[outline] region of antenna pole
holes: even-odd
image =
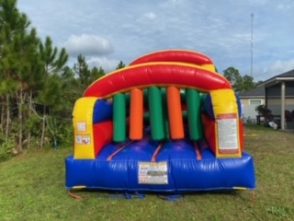
[[[251,34],[250,49],[251,58],[250,69],[250,75],[252,78],[253,74],[253,33],[254,17],[254,13],[251,13]]]

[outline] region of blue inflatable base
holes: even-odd
[[[158,154],[156,162],[162,162],[166,167],[166,183],[146,183],[142,182],[141,176],[144,172],[139,165],[145,162],[150,162],[152,157],[158,146],[158,143],[147,140],[143,140],[129,145],[120,152],[114,156],[111,161],[106,159],[117,150],[117,145],[113,144],[107,145],[95,160],[76,160],[71,156],[66,159],[66,187],[68,190],[81,187],[90,189],[122,191],[151,192],[186,192],[235,189],[255,189],[255,176],[253,159],[249,154],[244,152],[242,158],[216,159],[212,152],[207,148],[202,148],[202,160],[197,160],[197,154],[192,144],[188,141],[182,141],[166,143]],[[160,182],[164,180],[162,175],[155,170],[155,176],[158,176]]]

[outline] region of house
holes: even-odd
[[[240,99],[242,110],[242,117],[245,121],[246,122],[252,123],[256,123],[258,113],[256,112],[256,108],[257,106],[265,104],[265,87],[263,86],[259,86],[254,89],[244,92],[242,92],[238,95]]]
[[[280,116],[280,125],[281,129],[290,129],[290,130],[294,129],[294,69],[289,71],[273,77],[263,82],[262,85],[265,89],[265,104],[267,108],[271,110],[273,115]]]
[[[279,127],[283,130],[294,130],[294,69],[289,71],[275,76],[265,81],[256,88],[252,90],[245,92],[240,93],[239,96],[243,112],[242,116],[245,122],[256,122],[258,113],[255,110],[258,105],[264,104],[270,110],[274,118],[275,122],[279,124]]]

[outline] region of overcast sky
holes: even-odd
[[[42,0],[19,0],[18,8],[29,16],[33,26],[37,28],[39,35],[43,38],[50,36],[58,47],[65,47],[70,54],[72,63],[78,54],[83,53],[91,65],[101,66],[107,70],[113,69],[121,60],[127,64],[141,55],[157,50],[179,48],[195,50],[210,56],[214,61],[220,72],[231,65],[238,68],[243,75],[250,73],[250,61],[251,13],[254,13],[254,58],[253,75],[256,80],[264,80],[272,76],[294,68],[294,0],[288,0],[158,0],[52,0],[48,1]]]

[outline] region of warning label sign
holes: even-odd
[[[236,118],[220,118],[218,119],[217,120],[217,129],[218,137],[219,149],[222,150],[238,150],[238,123]]]
[[[139,162],[138,165],[138,180],[139,184],[160,184],[165,185],[163,184],[168,184],[168,166],[167,162]]]
[[[89,135],[76,135],[76,139],[75,140],[76,144],[83,145],[87,145],[91,144],[91,139]]]
[[[77,125],[77,130],[80,132],[86,132],[87,130],[86,122],[78,122]]]

